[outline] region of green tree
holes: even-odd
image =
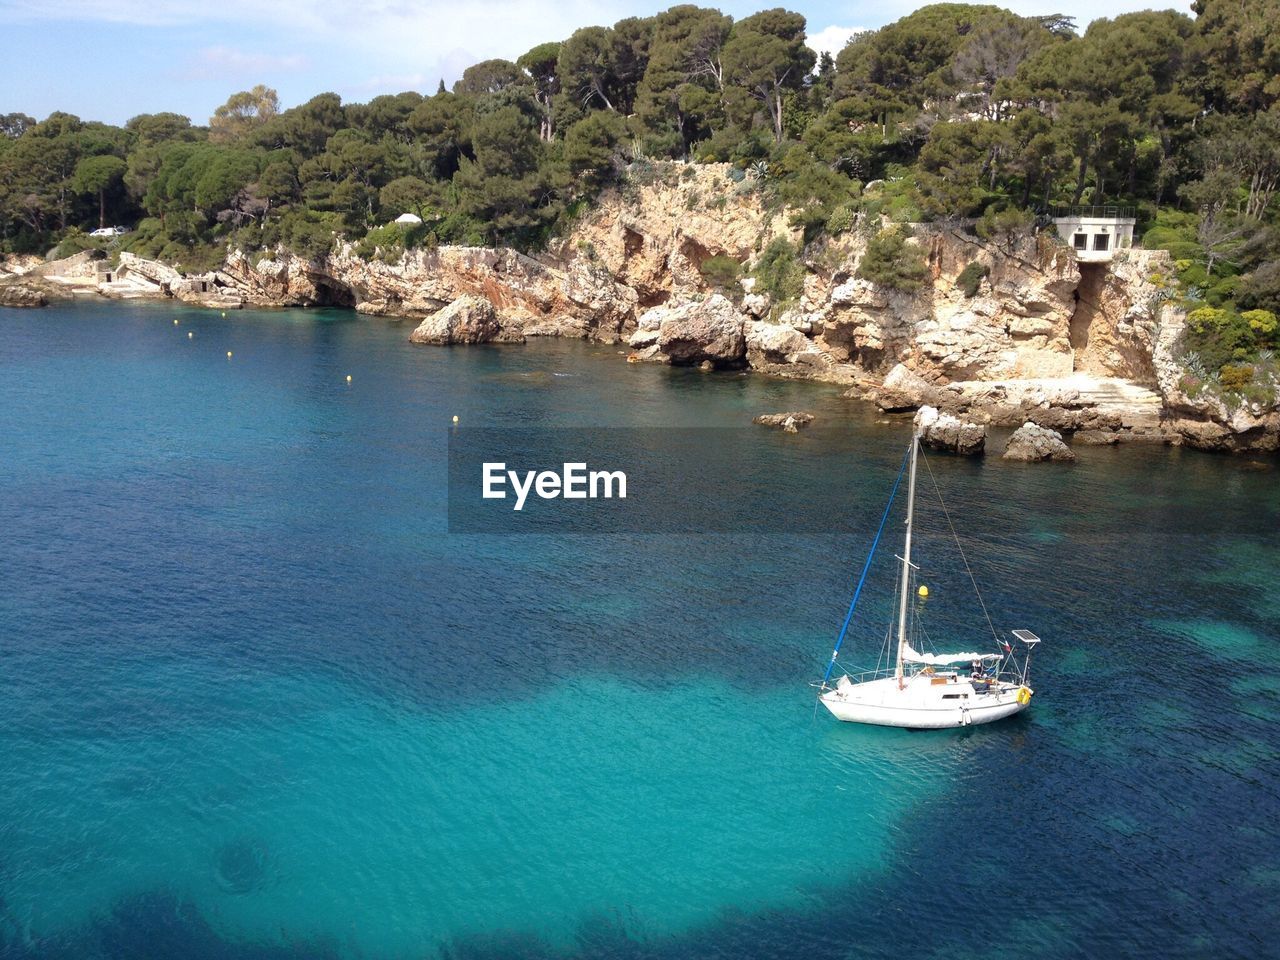
[[[676,138],[676,152],[683,154],[695,140],[707,132],[707,125],[719,107],[717,72],[708,69],[710,62],[719,60],[719,53],[731,30],[732,20],[718,11],[687,4],[673,7],[655,17],[647,69],[637,89],[636,111],[647,131],[656,135],[673,134]]]
[[[126,161],[114,155],[102,155],[83,158],[76,164],[72,180],[73,189],[78,193],[96,195],[98,202],[98,227],[106,227],[106,194],[121,184],[127,168]]]
[[[526,72],[532,81],[534,90],[534,99],[540,111],[540,122],[539,133],[541,140],[549,142],[554,138],[556,128],[553,104],[561,89],[558,67],[561,45],[558,41],[538,45],[517,59],[517,65]]]
[[[609,111],[597,111],[574,124],[566,131],[564,143],[564,159],[571,173],[586,176],[589,181],[597,184],[609,175],[612,164],[618,156],[618,148],[628,134],[625,120],[617,114]]]
[[[609,110],[616,110],[612,98],[617,96],[618,79],[615,60],[616,50],[613,31],[604,27],[586,27],[577,31],[562,44],[559,53],[557,70],[563,89],[584,106],[595,104]]]
[[[489,59],[473,65],[465,69],[461,77],[454,85],[453,92],[457,94],[472,95],[497,94],[513,88],[526,87],[530,85],[530,77],[517,64],[501,59]]]
[[[1275,28],[1280,19],[1280,0],[1196,0],[1191,6],[1198,16],[1195,26],[1198,63],[1196,81],[1210,107],[1226,112],[1265,110],[1280,99],[1280,32]]]
[[[434,96],[424,99],[408,118],[408,126],[417,139],[417,143],[426,160],[426,169],[419,171],[424,177],[445,180],[450,179],[459,167],[461,160],[471,152],[471,130],[474,120],[474,111],[471,99],[448,93],[439,93]]]
[[[542,144],[530,118],[516,107],[506,106],[477,118],[473,132],[474,159],[463,158],[452,182],[458,190],[460,212],[486,225],[490,241],[505,234],[523,243],[533,242],[539,231],[559,214],[558,198],[549,177],[550,169],[541,169]]]
[[[955,83],[949,72],[954,59],[981,22],[1009,15],[996,6],[956,3],[936,3],[925,7],[877,31],[856,35],[836,57],[835,97],[857,97],[867,102],[873,114],[910,114],[921,108],[925,101],[954,93]]]
[[[771,120],[775,142],[782,143],[784,125],[783,104],[784,90],[800,89],[817,56],[805,44],[805,20],[803,15],[775,7],[746,18],[735,25],[722,53],[725,79],[764,107]]]
[[[267,122],[279,112],[278,96],[275,90],[260,84],[250,90],[235,93],[222,105],[217,108],[209,123],[211,140],[218,142],[230,142],[246,136]]]
[[[929,271],[923,255],[918,247],[910,242],[907,230],[900,226],[880,231],[869,243],[857,267],[857,275],[877,285],[903,292],[915,292],[923,286]]]
[[[424,208],[428,206],[432,197],[432,188],[426,181],[414,176],[404,176],[391,181],[381,188],[379,195],[380,208],[389,214],[394,213],[398,214],[409,212],[423,216]]]

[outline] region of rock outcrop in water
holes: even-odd
[[[0,306],[9,307],[25,308],[46,306],[50,301],[50,296],[52,292],[46,284],[18,279],[11,280],[0,280]]]
[[[637,358],[662,360],[675,365],[694,365],[709,362],[718,367],[736,367],[742,365],[746,357],[745,317],[735,305],[720,293],[675,307],[658,306],[651,309],[640,318],[638,330],[629,338],[631,346],[644,352],[637,354]]]
[[[1041,427],[1034,423],[1027,422],[1012,434],[1003,455],[1004,459],[1028,462],[1036,462],[1049,460],[1064,461],[1074,461],[1076,457],[1057,432]]]
[[[413,343],[442,345],[487,343],[497,340],[522,341],[524,337],[517,328],[515,332],[506,332],[492,303],[487,299],[474,294],[465,294],[425,319],[412,333],[409,339]]]
[[[984,452],[987,431],[984,425],[962,420],[952,414],[939,412],[935,407],[923,406],[916,414],[913,425],[922,443],[929,448],[966,456],[980,454]]]
[[[792,411],[783,413],[758,415],[752,419],[754,424],[782,429],[784,432],[795,433],[811,424],[815,418],[813,414],[801,411]]]

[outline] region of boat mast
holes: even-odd
[[[912,528],[914,509],[914,500],[916,481],[918,438],[913,428],[911,444],[905,542],[902,564],[902,573],[899,606],[898,639],[897,657],[895,675],[901,689],[903,685],[903,654],[907,638],[907,617],[910,581]]]

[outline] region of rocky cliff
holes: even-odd
[[[845,235],[808,247],[802,295],[786,304],[706,267],[714,256],[749,267],[774,236],[792,236],[784,213],[770,206],[761,184],[723,165],[645,164],[633,166],[621,186],[611,189],[542,255],[530,256],[508,249],[453,247],[380,252],[365,260],[349,244],[316,261],[280,250],[267,257],[232,250],[221,269],[195,278],[124,253],[114,270],[101,263],[75,266],[100,293],[112,296],[170,296],[215,307],[345,305],[365,314],[415,318],[423,342],[448,343],[560,335],[631,343],[631,359],[755,369],[775,375],[832,381],[890,410],[930,405],[986,423],[1021,425],[1024,421],[1079,434],[1082,440],[1155,439],[1225,450],[1269,450],[1278,447],[1280,416],[1273,408],[1227,408],[1219,399],[1185,394],[1175,358],[1182,314],[1165,302],[1159,278],[1170,273],[1166,253],[1120,250],[1109,265],[1083,265],[1051,234],[984,240],[960,226],[916,225],[911,240],[929,265],[924,284],[906,294],[859,279],[858,267],[876,227],[863,223]],[[493,307],[492,317],[477,304],[477,297]]]

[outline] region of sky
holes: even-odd
[[[577,28],[665,10],[679,0],[365,0],[0,0],[0,34],[5,52],[0,61],[0,114],[19,111],[41,118],[58,109],[86,119],[120,123],[139,113],[174,111],[202,124],[230,94],[263,83],[277,90],[284,109],[322,92],[337,92],[345,102],[362,102],[380,94],[414,90],[432,94],[441,78],[449,86],[469,64],[493,57],[514,58],[541,42],[564,39]],[[778,2],[807,16],[811,46],[836,52],[854,30],[881,27],[923,5],[923,0],[793,0],[711,3],[738,19]],[[1074,16],[1080,30],[1094,18],[1149,8],[1190,10],[1190,0],[989,0],[1023,15],[1062,13]]]

